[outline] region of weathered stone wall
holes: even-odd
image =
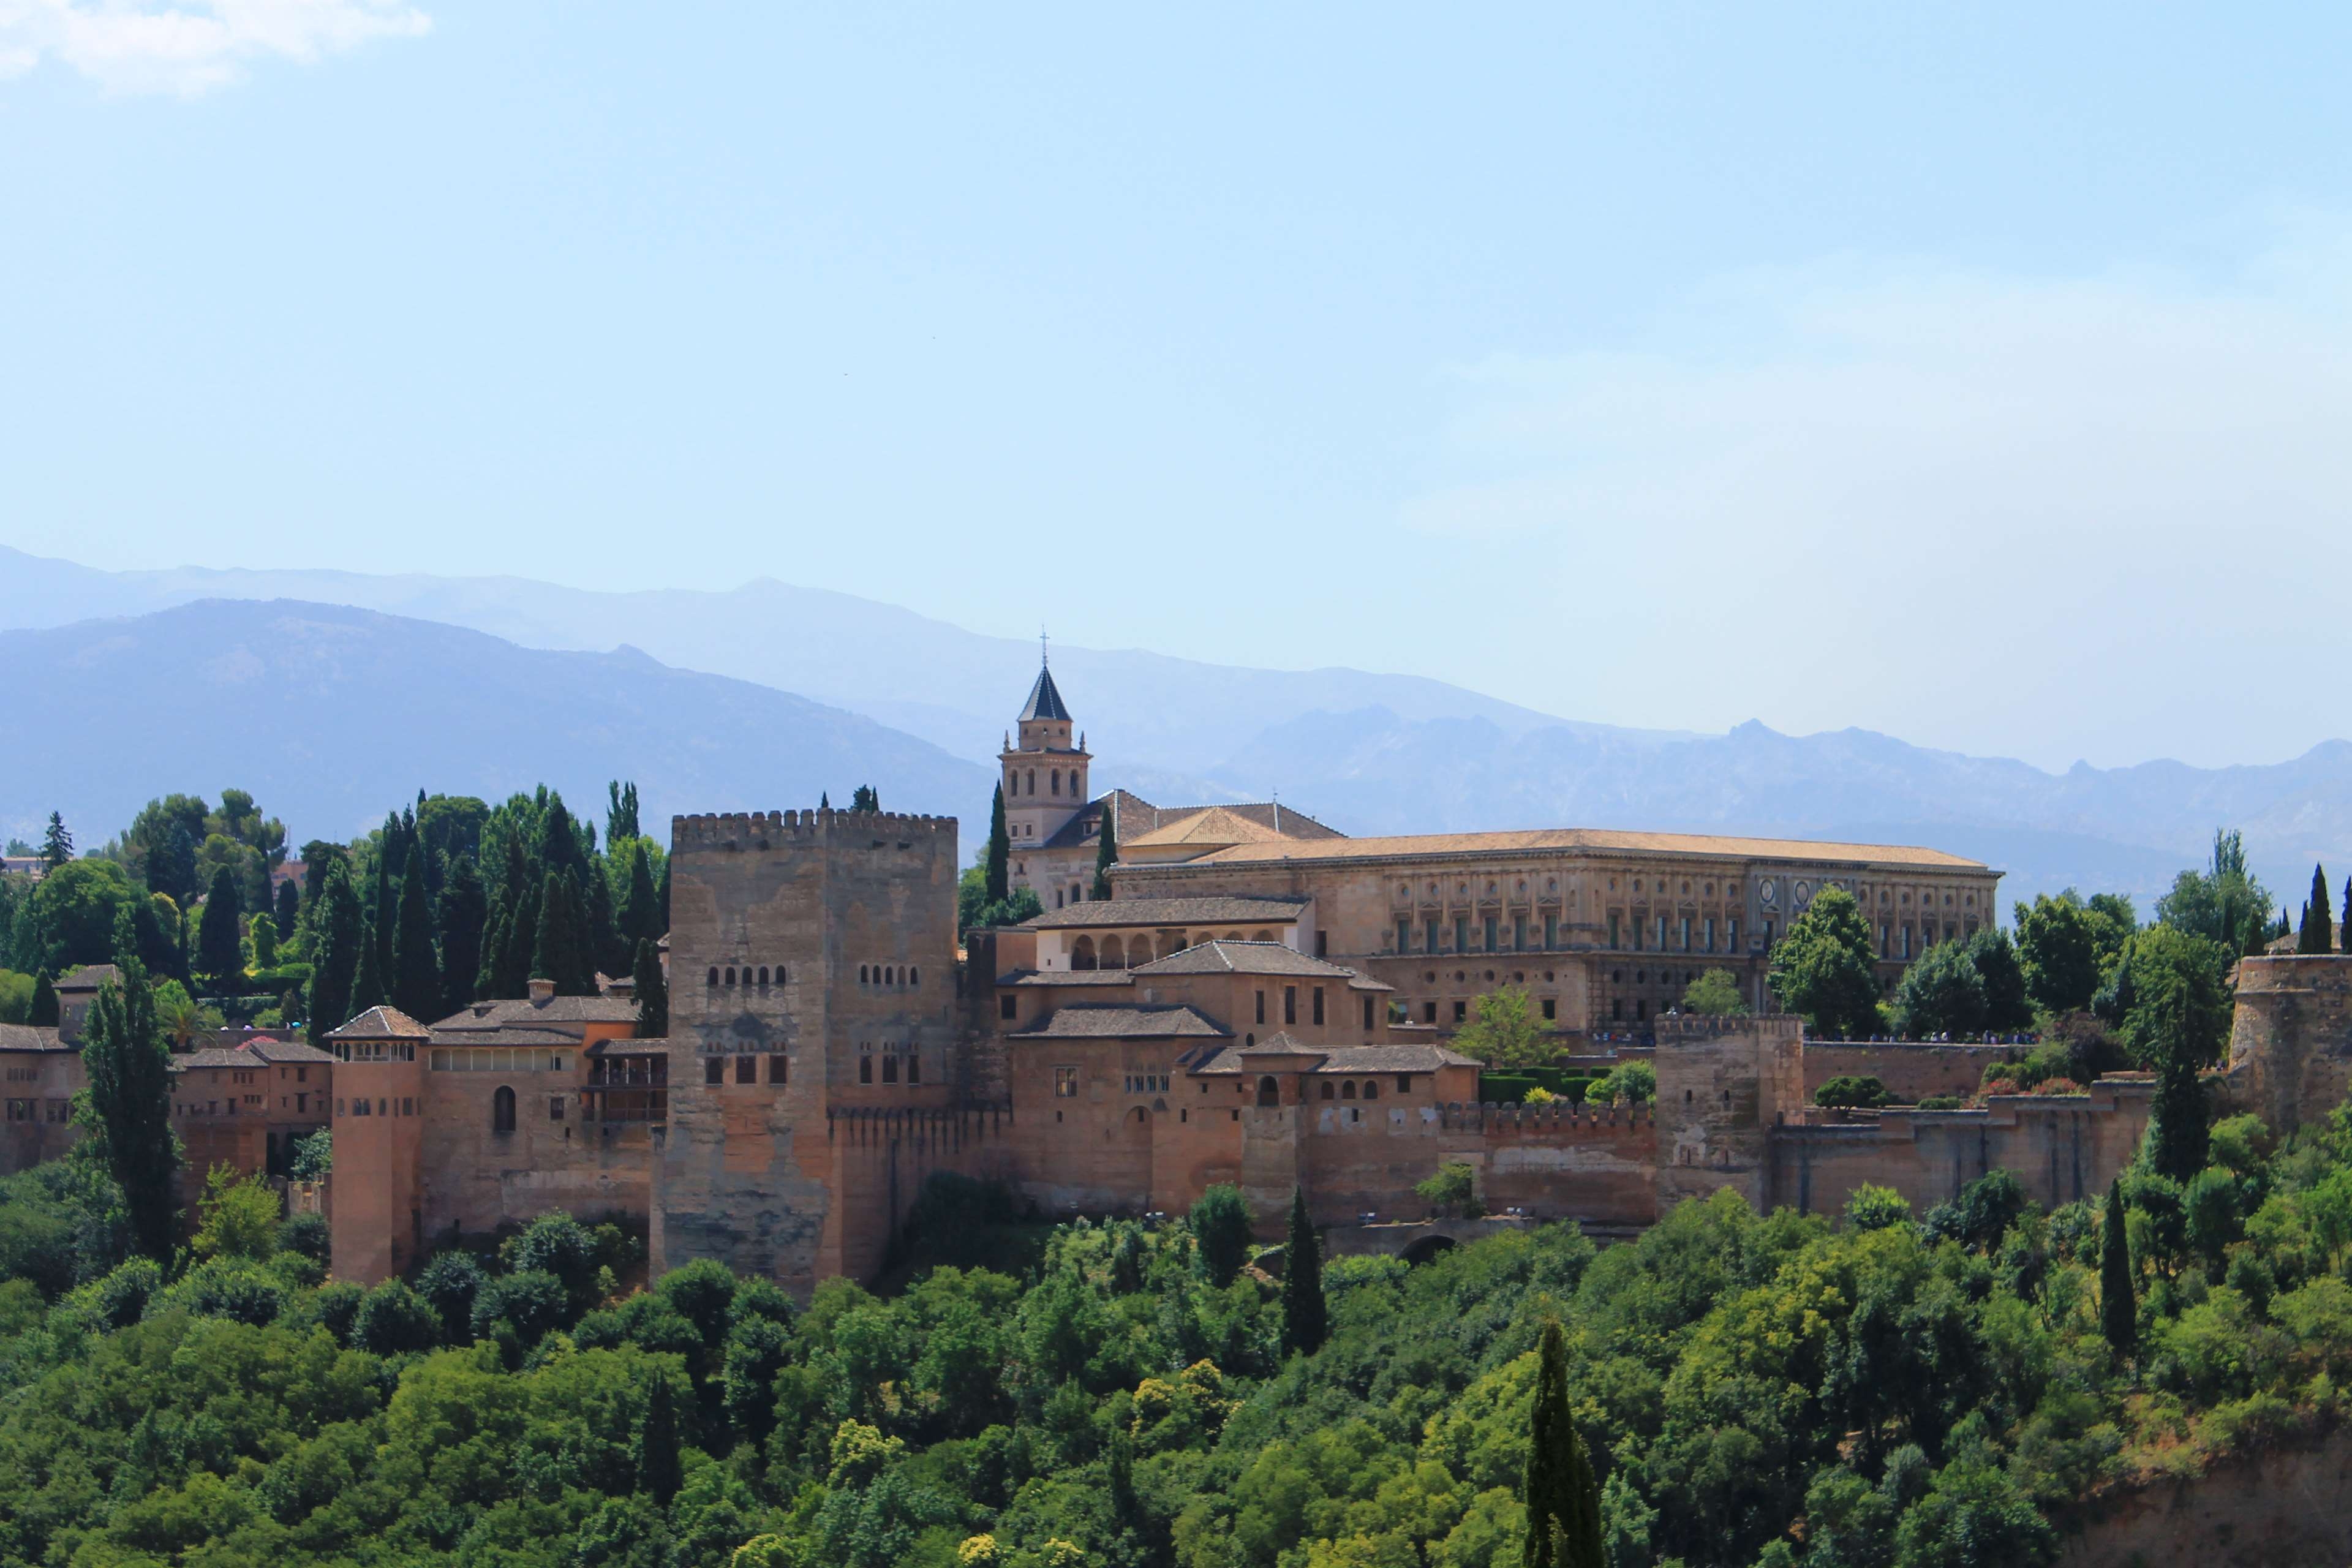
[[[1310,1208],[1318,1223],[1354,1223],[1366,1212],[1390,1218],[1420,1216],[1424,1206],[1412,1189],[1447,1162],[1472,1166],[1482,1202],[1493,1211],[1518,1206],[1541,1218],[1570,1218],[1610,1227],[1647,1225],[1655,1217],[1656,1119],[1637,1108],[1591,1109],[1557,1102],[1545,1106],[1433,1105],[1378,1101],[1353,1107],[1318,1102],[1311,1109],[1304,1156]]]
[[[1656,1212],[1663,1214],[1685,1197],[1705,1197],[1728,1185],[1760,1209],[1769,1203],[1769,1143],[1774,1128],[1800,1111],[1804,1056],[1798,1019],[1783,1016],[1743,1017],[1673,1017],[1659,1020],[1654,1065],[1658,1078],[1656,1184]]]
[[[2282,1132],[2324,1116],[2343,1100],[2352,1083],[2352,957],[2340,954],[2245,958],[2238,964],[2236,1005],[2229,1058],[2231,1098]]]
[[[11,1174],[68,1153],[81,1133],[69,1119],[71,1097],[86,1086],[86,1074],[77,1050],[50,1047],[0,1050],[0,1066],[8,1109],[6,1120],[0,1122],[0,1175]],[[34,1037],[30,1027],[0,1026],[23,1038]]]
[[[427,1121],[423,1064],[415,1061],[339,1062],[334,1068],[335,1112],[331,1124],[335,1165],[328,1191],[333,1277],[372,1286],[403,1272],[421,1259],[425,1246],[422,1182],[424,1142]],[[364,1095],[372,1113],[363,1117],[351,1114],[355,1101]],[[383,1103],[387,1114],[373,1114],[378,1100]],[[402,1114],[403,1104],[414,1107],[416,1114]]]
[[[1833,1078],[1843,1076],[1874,1076],[1884,1083],[1896,1103],[1913,1104],[1930,1096],[1971,1095],[1979,1088],[1986,1067],[1992,1062],[2021,1059],[2033,1047],[1950,1043],[1845,1043],[1808,1040],[1804,1047],[1804,1097],[1809,1102],[1813,1092]]]

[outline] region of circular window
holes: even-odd
[[[1620,970],[1612,970],[1611,976],[1612,984],[1622,984],[1623,980],[1623,971]]]
[[[1547,971],[1544,974],[1544,978],[1547,983],[1551,983],[1555,981],[1555,973]]]
[[[1455,979],[1457,983],[1464,982],[1466,978],[1465,972],[1456,971]]]
[[[1637,984],[1646,983],[1646,971],[1637,970],[1634,975],[1634,981]]]
[[[1424,984],[1433,984],[1436,979],[1436,975],[1434,972],[1424,972]]]
[[[1546,889],[1548,892],[1556,892],[1558,889],[1557,878],[1547,879]]]
[[[1492,971],[1487,971],[1484,973],[1484,977],[1486,981],[1491,983],[1496,979],[1496,972]]]
[[[1524,984],[1526,978],[1525,972],[1513,972],[1513,984]]]

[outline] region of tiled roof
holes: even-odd
[[[1353,972],[1338,964],[1306,954],[1279,942],[1241,942],[1213,938],[1133,969],[1128,973],[1150,976],[1222,973],[1309,976],[1336,979],[1350,978]]]
[[[581,1043],[581,1034],[556,1028],[536,1028],[525,1025],[475,1031],[453,1030],[436,1027],[429,1037],[433,1045],[478,1047],[578,1047]]]
[[[638,1013],[635,1003],[624,998],[600,996],[555,996],[541,1003],[527,998],[479,1001],[432,1025],[435,1034],[455,1031],[491,1031],[519,1026],[578,1026],[592,1023],[633,1023]]]
[[[333,1063],[336,1059],[332,1055],[304,1044],[262,1040],[243,1043],[233,1047],[211,1047],[173,1056],[171,1065],[174,1070],[228,1068],[252,1068],[259,1066]],[[389,1036],[362,1036],[369,1038],[396,1037]]]
[[[1019,721],[1025,722],[1041,720],[1067,722],[1072,721],[1047,668],[1042,668],[1019,717]]]
[[[0,1051],[62,1051],[74,1049],[59,1041],[58,1030],[53,1027],[10,1024],[0,1024]]]
[[[71,991],[94,990],[102,983],[109,980],[120,981],[121,972],[115,964],[83,964],[55,982],[54,989],[60,994]]]
[[[1216,896],[1193,898],[1134,898],[1083,903],[1039,914],[1024,922],[1024,927],[1044,930],[1091,927],[1140,927],[1165,928],[1222,923],[1285,922],[1295,921],[1307,900],[1301,898],[1257,898]]]
[[[1306,1055],[1321,1058],[1307,1072],[1326,1075],[1419,1072],[1433,1072],[1443,1067],[1476,1067],[1475,1060],[1445,1047],[1428,1043],[1412,1042],[1377,1046],[1311,1047],[1299,1044],[1286,1034],[1279,1034],[1254,1047],[1226,1047],[1204,1055],[1189,1070],[1197,1074],[1227,1075],[1263,1070],[1265,1057]]]
[[[1446,858],[1520,851],[1664,853],[1793,862],[1880,864],[1964,871],[1986,871],[1985,864],[1946,852],[1919,847],[1576,828],[1406,836],[1237,845],[1158,870],[1290,859],[1319,861],[1382,858]]]
[[[1001,976],[996,983],[999,987],[1066,986],[1128,986],[1132,984],[1132,971],[1098,969],[1081,971],[1050,971],[1017,970]]]
[[[271,1039],[257,1039],[244,1043],[243,1048],[265,1062],[286,1065],[331,1063],[336,1059],[332,1054],[299,1041],[282,1041]]]
[[[427,1037],[432,1030],[398,1009],[384,1005],[371,1008],[328,1033],[327,1037],[332,1039],[369,1040],[406,1038],[420,1039]]]
[[[1229,1032],[1192,1008],[1180,1005],[1140,1006],[1078,1005],[1058,1008],[1035,1023],[1007,1037],[1012,1039],[1071,1038],[1112,1038],[1228,1037]]]
[[[614,1056],[667,1055],[669,1044],[667,1037],[646,1038],[625,1037],[601,1041],[588,1047],[583,1054],[593,1059]]]
[[[1221,846],[1276,841],[1286,837],[1268,822],[1259,823],[1223,806],[1213,806],[1119,844],[1119,849],[1183,845]]]

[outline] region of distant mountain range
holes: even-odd
[[[6,767],[0,771],[0,828],[35,840],[48,809],[61,809],[85,849],[122,829],[147,798],[175,789],[216,798],[224,786],[246,787],[300,840],[362,832],[424,789],[498,799],[544,782],[561,789],[583,817],[602,824],[608,780],[636,781],[648,829],[665,835],[670,812],[801,808],[874,783],[887,810],[966,816],[992,789],[994,773],[866,718],[750,682],[670,668],[635,650],[595,654],[535,650],[473,631],[333,605],[207,600],[136,617],[0,634],[0,690],[7,694]]]
[[[1038,650],[877,602],[762,580],[731,590],[598,593],[517,579],[274,571],[105,572],[0,549],[0,628],[65,628],[96,615],[136,617],[107,633],[85,625],[42,634],[0,631],[0,665],[18,715],[54,714],[44,660],[83,658],[112,637],[181,638],[200,672],[223,664],[213,637],[235,626],[244,653],[269,662],[260,698],[352,639],[370,649],[367,680],[341,689],[399,691],[402,661],[455,679],[477,661],[501,673],[454,702],[369,711],[406,788],[499,790],[543,777],[570,790],[635,776],[658,811],[789,806],[873,781],[891,806],[962,815],[969,852],[993,774],[992,755],[1034,671]],[[2242,827],[2258,870],[2282,897],[2299,903],[2314,861],[2352,873],[2352,745],[2332,741],[2287,763],[2202,770],[2170,762],[2053,774],[2013,760],[1965,757],[1856,730],[1791,738],[1749,722],[1724,735],[1616,728],[1559,718],[1424,679],[1349,670],[1279,671],[1200,663],[1139,651],[1055,647],[1055,673],[1097,756],[1096,780],[1168,802],[1281,796],[1345,831],[1454,830],[1569,824],[1932,843],[2000,866],[2013,898],[2071,884],[2131,892],[2145,910],[2181,867],[2202,860],[2216,825]],[[20,832],[56,803],[110,833],[152,793],[243,783],[301,833],[346,831],[401,795],[376,783],[389,755],[343,778],[315,778],[272,797],[244,761],[224,771],[164,761],[207,746],[204,697],[174,708],[167,680],[143,715],[150,744],[71,775],[13,766],[0,773],[0,828]],[[632,723],[558,725],[544,718],[609,686]],[[206,599],[307,599],[243,610],[205,605],[202,628],[153,614]],[[774,698],[756,731],[740,725],[748,704]],[[251,758],[261,733],[237,724],[238,757]],[[308,779],[333,752],[320,748],[290,772]],[[337,621],[328,604],[388,613]],[[267,625],[344,628],[278,637]],[[470,639],[419,621],[494,634]]]

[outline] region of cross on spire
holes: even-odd
[[[1048,637],[1045,626],[1041,624],[1040,640],[1041,647],[1041,668],[1049,667],[1049,657]]]

